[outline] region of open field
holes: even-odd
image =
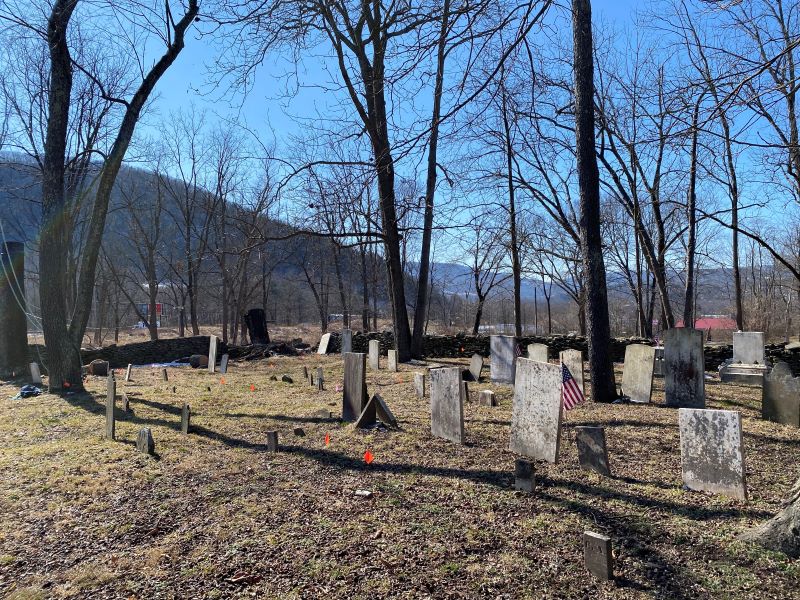
[[[344,598],[423,597],[452,598],[788,598],[798,593],[800,564],[736,540],[736,534],[774,514],[797,476],[800,430],[759,420],[760,390],[707,382],[708,407],[742,410],[750,503],[682,490],[676,411],[658,406],[587,405],[569,413],[562,439],[560,464],[537,466],[537,491],[532,497],[512,491],[514,455],[507,451],[512,387],[471,384],[472,401],[465,405],[467,445],[459,446],[431,437],[429,402],[414,397],[411,366],[401,366],[401,373],[368,373],[369,392],[380,392],[400,421],[401,430],[361,432],[332,420],[309,417],[324,407],[340,414],[341,357],[308,357],[232,364],[222,385],[219,374],[172,368],[168,384],[151,369],[134,369],[134,381],[126,384],[118,374],[118,391],[129,394],[133,413],[117,415],[117,442],[103,440],[105,379],[89,378],[90,395],[63,399],[50,395],[14,401],[15,387],[0,384],[0,594],[12,598],[162,598],[175,597]],[[605,426],[614,478],[604,478],[579,470],[572,426],[597,423]],[[616,582],[596,583],[583,569],[581,536],[585,528],[611,535],[617,555]],[[135,435],[141,426],[152,427],[158,457],[150,458],[135,452]],[[319,393],[302,381],[302,366],[325,366],[326,390]],[[501,404],[497,409],[477,406],[477,389],[495,389]],[[186,438],[179,433],[182,402],[191,403],[193,432]],[[265,431],[279,430],[281,453],[266,453]],[[294,385],[268,380],[285,372],[295,379]],[[362,457],[369,448],[376,460],[367,467]],[[663,401],[662,381],[657,380],[656,402]],[[356,497],[356,490],[372,490],[372,498]],[[306,436],[292,435],[298,425]]]

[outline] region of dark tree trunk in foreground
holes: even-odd
[[[695,286],[696,223],[696,185],[697,175],[698,127],[699,110],[702,97],[696,103],[693,111],[690,175],[687,208],[688,233],[686,259],[686,279],[683,316],[684,327],[693,327],[695,321],[694,308]]]
[[[792,558],[800,558],[800,479],[798,479],[791,490],[789,499],[784,509],[773,518],[761,525],[740,535],[742,540],[753,542],[773,551],[781,552]]]
[[[579,182],[580,202],[580,230],[586,291],[586,318],[590,377],[593,400],[597,402],[609,402],[617,397],[613,368],[610,352],[610,332],[605,267],[603,258],[600,225],[600,201],[599,174],[596,157],[594,112],[593,51],[591,19],[591,6],[589,0],[573,0],[574,78],[577,170]]]

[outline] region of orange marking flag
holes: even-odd
[[[364,456],[364,460],[368,465],[372,463],[374,459],[374,456],[369,449],[365,452]]]
[[[224,377],[223,376],[220,380],[220,384],[223,385],[225,385],[226,382]]]
[[[250,385],[250,390],[251,392],[255,392],[255,385],[253,384]]]
[[[330,445],[330,434],[328,433],[326,433],[325,440],[325,445],[326,447]]]

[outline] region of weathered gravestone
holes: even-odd
[[[581,392],[585,395],[585,376],[583,356],[582,350],[568,349],[560,352],[560,362],[565,365],[572,375]]]
[[[124,380],[126,382],[130,382],[132,378],[132,364],[128,364],[126,370],[126,372]]]
[[[115,440],[115,409],[116,387],[116,382],[112,373],[108,374],[107,381],[106,416],[106,438],[110,440]]]
[[[521,491],[527,493],[533,493],[535,486],[535,469],[533,461],[517,458],[519,459],[515,459],[515,477],[514,490]]]
[[[390,349],[387,353],[387,367],[388,371],[393,372],[398,372],[397,350]]]
[[[144,427],[138,432],[136,446],[138,451],[152,456],[155,452],[155,445],[151,430],[150,428]]]
[[[129,398],[127,394],[123,392],[122,395],[122,408],[123,412],[127,413],[130,412],[130,402]]]
[[[473,354],[470,361],[469,372],[472,381],[476,382],[480,381],[481,376],[484,363],[484,357],[479,354]]]
[[[664,370],[666,406],[684,408],[705,408],[704,384],[705,368],[702,331],[688,328],[674,328],[667,330],[664,334]]]
[[[310,374],[307,366],[303,365],[302,367],[303,373],[303,377],[306,381],[310,381]]]
[[[741,331],[733,333],[733,363],[756,364],[763,365],[765,362],[765,337],[763,332],[744,332]]]
[[[168,381],[169,379],[168,372],[167,368],[163,368],[162,371],[162,380],[164,381]]]
[[[375,394],[374,397],[376,404],[376,416],[380,421],[389,426],[398,427],[398,422],[396,418],[393,414],[384,400],[379,394]]]
[[[583,539],[584,543],[584,552],[585,568],[595,577],[600,580],[607,581],[613,579],[613,557],[611,541],[610,537],[597,533],[585,530]]]
[[[190,424],[191,412],[189,403],[184,402],[182,407],[181,428],[181,433],[184,435],[188,435],[190,428]]]
[[[560,365],[545,363],[529,359],[518,359],[512,411],[510,451],[538,460],[557,463],[561,428],[561,399],[562,377]]]
[[[208,366],[208,373],[215,373],[216,367],[218,339],[218,337],[212,334],[209,338]]]
[[[376,423],[376,397],[374,394],[366,403],[362,411],[354,423],[355,428],[368,428],[373,427]]]
[[[352,352],[352,329],[342,329],[341,338],[341,354]]]
[[[509,336],[494,335],[490,337],[490,376],[492,381],[498,383],[514,383],[516,366],[517,350],[517,342],[515,337]]]
[[[490,390],[482,390],[479,395],[479,405],[484,406],[493,407],[497,406],[496,396],[494,392]]]
[[[694,409],[681,408],[678,415],[680,438],[682,471],[684,484],[689,489],[726,495],[746,501],[745,469],[741,422],[741,415],[738,411]]]
[[[416,394],[418,398],[425,398],[425,373],[415,373],[414,376],[413,383]]]
[[[331,334],[329,333],[325,333],[321,337],[318,348],[318,354],[323,355],[328,354],[328,347],[330,342]]]
[[[322,367],[317,367],[316,372],[316,389],[321,392],[324,388],[324,373]]]
[[[463,404],[464,400],[461,368],[437,368],[430,371],[431,425],[431,431],[434,436],[443,438],[459,444],[463,443],[464,437]]]
[[[222,355],[220,363],[220,373],[224,375],[225,374],[227,374],[227,370],[229,361],[229,353],[228,355],[227,353]]]
[[[366,355],[362,353],[348,353],[344,355],[344,375],[342,409],[342,420],[352,422],[356,420],[362,412],[366,404],[367,399],[366,378]]]
[[[538,343],[532,343],[527,345],[527,349],[528,359],[537,361],[542,362],[548,362],[548,356],[549,348],[546,344]]]
[[[641,344],[631,344],[626,347],[623,369],[622,391],[632,402],[643,403],[649,403],[651,400],[656,348]]]
[[[370,340],[368,346],[368,350],[369,366],[371,370],[375,371],[379,371],[380,351],[380,342],[377,340]]]
[[[38,363],[34,362],[30,364],[31,380],[34,385],[40,386],[43,384],[40,369]]]
[[[660,377],[664,377],[664,370],[663,366],[664,362],[664,350],[663,346],[656,346],[655,349],[654,374],[654,376]]]
[[[278,431],[266,431],[267,447],[267,452],[278,452]]]
[[[609,464],[604,429],[603,427],[581,426],[575,427],[579,462],[582,469],[593,471],[601,475],[608,476],[611,474]]]
[[[782,362],[778,362],[769,374],[765,375],[762,391],[762,418],[771,421],[796,427],[800,427],[800,377],[793,377],[789,364]]]

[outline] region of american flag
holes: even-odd
[[[562,362],[562,402],[565,409],[570,410],[585,402],[585,398],[580,388],[568,368]]]

